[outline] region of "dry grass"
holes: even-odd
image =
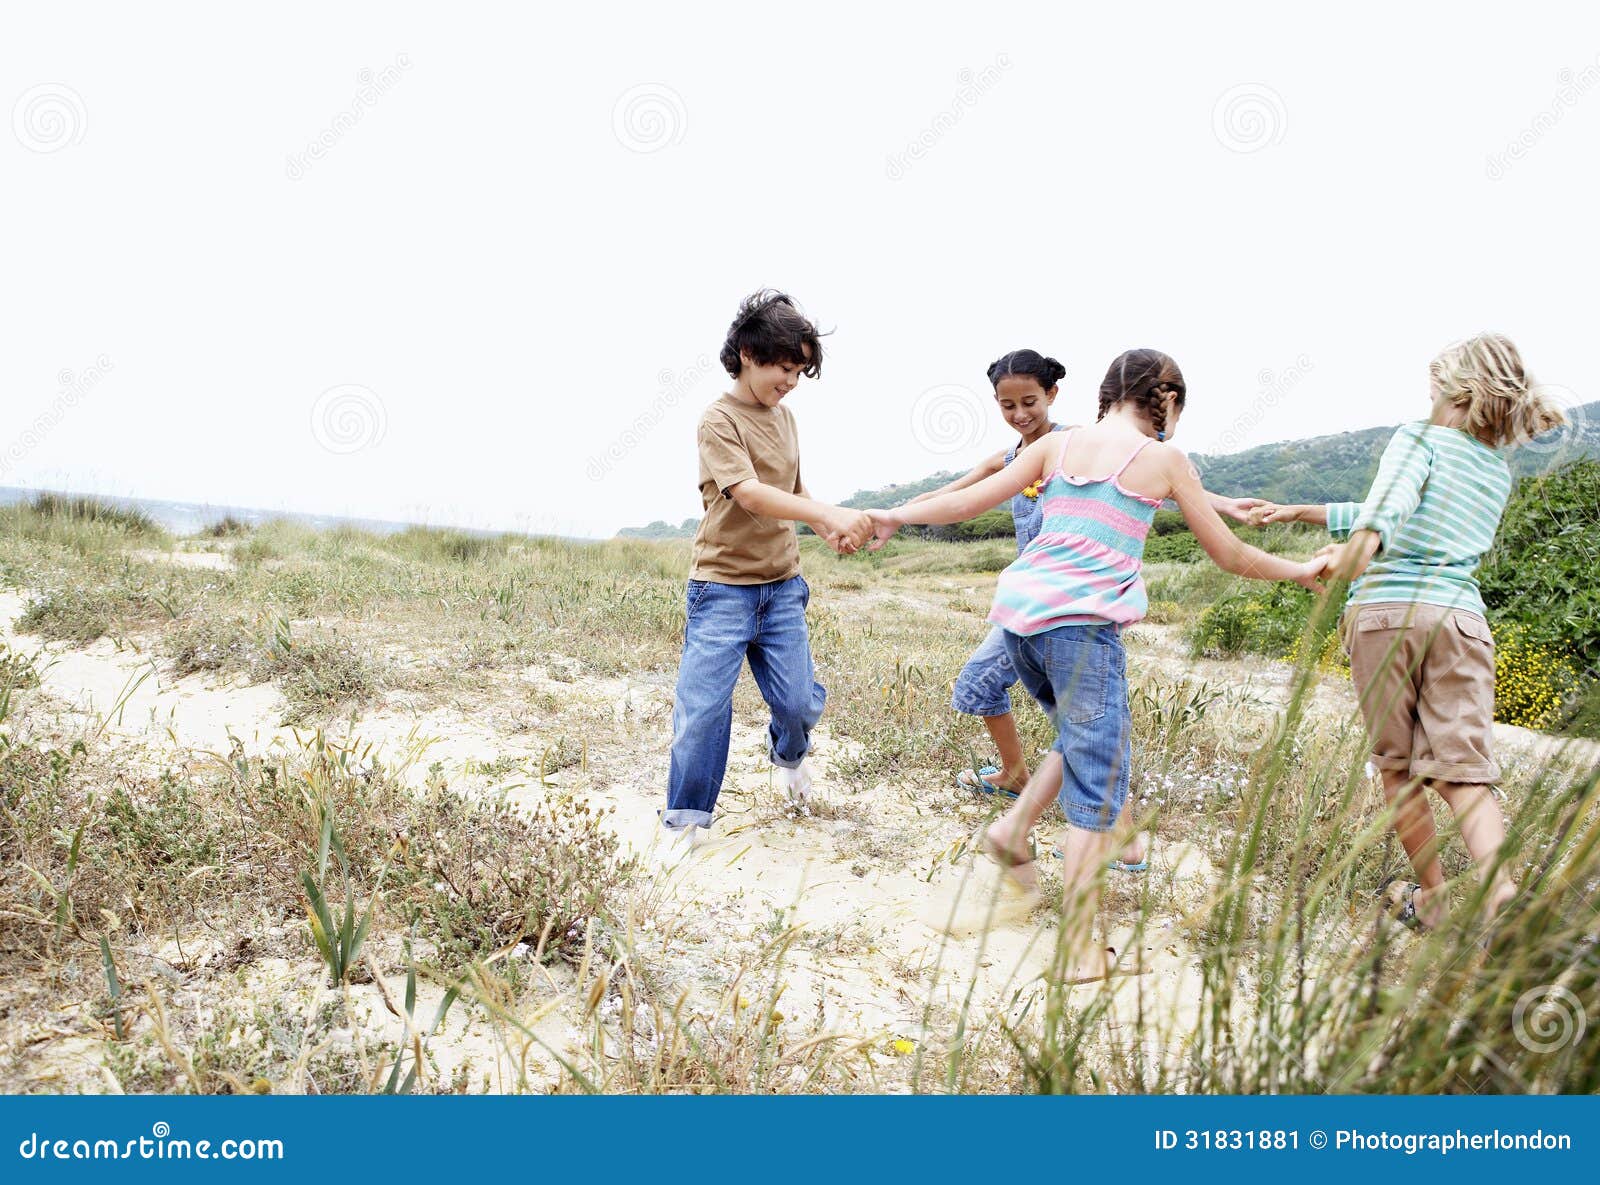
[[[1483,928],[1464,852],[1452,836],[1443,858],[1458,882],[1456,920],[1421,940],[1381,920],[1371,890],[1402,868],[1340,691],[1268,664],[1243,688],[1240,663],[1190,665],[1162,640],[1232,585],[1200,564],[1151,573],[1164,620],[1135,644],[1136,806],[1166,860],[1151,877],[1112,879],[1102,908],[1104,932],[1170,971],[1067,991],[1050,974],[1059,929],[1048,912],[959,942],[908,945],[848,908],[814,924],[778,898],[691,899],[635,866],[610,805],[659,775],[683,613],[683,544],[587,544],[418,530],[387,538],[276,525],[217,537],[234,562],[222,572],[134,558],[150,535],[96,515],[19,508],[0,519],[0,585],[27,591],[19,631],[74,646],[102,637],[161,656],[169,676],[266,682],[280,689],[298,741],[207,755],[133,744],[60,709],[25,646],[1,650],[0,996],[11,1016],[0,1076],[12,1089],[796,1091],[905,1090],[1594,1090],[1600,1083],[1596,1046],[1560,1038],[1561,1015],[1600,1017],[1595,912],[1600,832],[1592,751],[1518,762],[1504,785],[1514,836],[1503,858],[1523,889],[1500,927]],[[825,855],[821,893],[872,894],[887,871],[899,891],[976,884],[964,840],[989,806],[952,795],[948,773],[982,756],[981,727],[947,710],[950,682],[986,628],[981,614],[1006,547],[902,543],[886,554],[843,561],[806,541],[814,650],[827,687],[830,798],[802,817],[784,809],[758,776],[731,775],[723,803],[731,836],[705,876],[792,840]],[[362,729],[429,714],[478,727],[496,748],[455,761],[362,743]],[[334,925],[372,915],[349,960],[330,969],[307,917],[309,871]],[[841,1020],[840,996],[890,1002],[917,1020],[891,1029]],[[759,736],[762,707],[747,682],[735,697],[742,738]],[[1018,713],[1030,750],[1051,740],[1037,711]]]

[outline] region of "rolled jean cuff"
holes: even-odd
[[[805,759],[809,752],[809,747],[806,753],[792,759],[784,759],[778,756],[769,744],[768,754],[769,759],[774,766],[789,769],[797,769]]]
[[[1436,781],[1443,781],[1460,784],[1481,784],[1488,785],[1498,782],[1501,777],[1501,770],[1495,762],[1454,763],[1431,760],[1411,761],[1410,768],[1412,775]]]
[[[1110,832],[1115,826],[1120,810],[1110,810],[1110,803],[1106,809],[1099,809],[1062,802],[1060,806],[1069,825],[1077,829],[1097,833]]]
[[[1012,710],[1009,694],[1002,691],[1001,698],[996,700],[980,701],[962,696],[959,691],[951,697],[951,708],[956,712],[970,716],[982,718],[998,717],[1011,714]]]
[[[661,826],[668,831],[680,831],[692,826],[710,829],[713,817],[711,812],[688,809],[670,809],[661,812]]]
[[[1399,757],[1373,753],[1370,757],[1371,765],[1380,770],[1410,772],[1413,764],[1410,757]]]

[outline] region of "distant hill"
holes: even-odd
[[[700,520],[696,518],[686,518],[679,526],[674,526],[662,520],[657,520],[643,527],[626,527],[618,531],[617,538],[663,539],[692,538],[696,532]]]
[[[1394,425],[1258,446],[1238,453],[1220,455],[1190,454],[1209,489],[1224,495],[1260,497],[1283,503],[1360,501],[1368,492],[1381,452],[1396,429]],[[1572,427],[1541,442],[1510,451],[1506,457],[1514,476],[1521,477],[1586,457],[1600,458],[1600,400],[1571,410]],[[859,491],[839,504],[851,508],[891,507],[949,482],[960,474],[943,470],[918,481]],[[1010,512],[1002,507],[963,524],[940,528],[906,529],[938,538],[962,539],[1011,536]],[[627,537],[664,538],[692,536],[699,520],[689,519],[676,529],[661,521],[644,528],[626,528],[618,534]]]
[[[1382,451],[1396,429],[1394,425],[1255,447],[1238,453],[1216,456],[1192,454],[1209,490],[1230,495],[1263,497],[1276,502],[1301,503],[1362,500],[1370,487]],[[1574,425],[1540,443],[1511,450],[1505,457],[1516,478],[1586,457],[1600,457],[1600,401],[1581,406],[1570,413]]]

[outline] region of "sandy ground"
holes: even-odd
[[[962,855],[980,809],[928,810],[935,797],[961,795],[954,787],[880,784],[870,795],[848,794],[830,783],[829,766],[844,750],[825,725],[816,732],[817,800],[805,811],[787,806],[765,757],[764,720],[737,718],[716,838],[671,871],[654,871],[642,889],[653,896],[653,927],[635,935],[639,956],[698,998],[715,999],[738,969],[777,934],[796,931],[780,970],[785,1014],[905,1049],[926,1041],[929,1012],[969,1009],[971,1028],[1016,1011],[1040,988],[1054,939],[1052,912],[1021,900],[990,863]],[[627,738],[577,765],[540,777],[544,755],[535,738],[503,734],[489,710],[432,709],[419,713],[383,703],[342,729],[344,742],[364,746],[416,785],[434,764],[466,792],[504,792],[522,803],[559,790],[613,806],[620,839],[648,859],[655,838],[670,736],[671,691],[657,679],[577,680],[541,665],[507,676],[507,694],[530,687],[589,699]],[[102,640],[80,650],[13,633],[26,596],[0,590],[0,636],[23,653],[40,653],[41,687],[27,693],[119,747],[148,750],[153,761],[183,754],[265,753],[294,739],[279,723],[286,705],[275,687],[172,675],[134,643]],[[1158,912],[1146,918],[1143,940],[1130,951],[1137,890],[1110,878],[1102,941],[1142,974],[1121,979],[1108,1031],[1125,1024],[1141,992],[1145,1009],[1191,1011],[1198,975],[1186,941],[1189,916],[1204,900],[1212,867],[1206,852],[1188,845],[1162,845],[1152,854]],[[75,1030],[70,1019],[83,1005],[67,1002],[54,1025],[11,1036],[7,1043],[30,1047],[28,1085],[35,1089],[111,1089],[116,1082],[99,1067],[99,1043]],[[480,1016],[457,1011],[432,1045],[446,1074],[466,1058],[492,1089],[510,1089],[518,1048]],[[1134,671],[1157,669],[1238,684],[1241,665],[1189,661],[1172,627],[1142,625],[1129,638]],[[316,983],[321,968],[279,959],[249,965],[238,990],[267,996]],[[560,1004],[539,1017],[535,1030],[555,1049],[577,1040],[575,986],[563,971],[546,974]],[[221,955],[214,936],[194,935],[159,954],[182,974],[200,974]],[[1288,668],[1264,663],[1251,678],[1263,702],[1280,702],[1287,693]],[[1502,728],[1507,751],[1535,761],[1550,738]],[[399,1033],[375,984],[354,989],[377,1026]],[[1349,691],[1331,679],[1317,692],[1319,704],[1347,712]],[[536,1048],[527,1061],[538,1083],[554,1081],[554,1060]],[[215,553],[184,553],[187,562],[211,563]],[[424,987],[424,1013],[440,990]]]

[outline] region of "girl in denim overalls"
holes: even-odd
[[[1133,350],[1114,360],[1101,387],[1099,419],[1094,425],[1039,439],[1002,471],[965,490],[897,509],[868,511],[876,523],[876,548],[902,525],[960,522],[1033,486],[1041,490],[1041,531],[999,579],[989,621],[1003,627],[1008,656],[1025,687],[1056,724],[1057,742],[1009,810],[979,835],[977,843],[1028,896],[1038,893],[1029,833],[1053,803],[1068,823],[1057,842],[1062,855],[1064,977],[1070,982],[1100,977],[1110,970],[1091,951],[1092,921],[1098,899],[1098,874],[1112,852],[1112,833],[1127,798],[1131,760],[1131,722],[1121,630],[1143,617],[1148,604],[1142,577],[1144,542],[1156,511],[1167,498],[1175,500],[1202,548],[1223,570],[1261,580],[1291,580],[1317,590],[1327,557],[1296,563],[1247,546],[1223,524],[1186,455],[1165,441],[1175,431],[1186,401],[1186,384],[1175,361],[1157,350]]]
[[[957,782],[969,790],[1015,798],[1031,776],[1012,712],[1009,690],[1019,679],[1006,650],[1003,630],[996,625],[972,654],[954,682],[951,705],[956,712],[982,718],[998,753],[998,765],[964,768],[957,773]],[[987,368],[998,409],[1008,425],[1020,434],[1012,448],[993,454],[956,481],[911,500],[912,504],[973,485],[1010,465],[1022,449],[1067,426],[1053,422],[1049,415],[1066,369],[1056,360],[1027,348],[1008,353]],[[1019,556],[1039,533],[1042,519],[1039,488],[1035,484],[1012,497],[1010,504]],[[1147,867],[1145,836],[1134,836],[1121,850],[1111,866],[1123,871],[1141,871]],[[1251,508],[1263,504],[1257,499],[1226,498],[1208,493],[1213,508],[1242,522],[1247,520]]]

